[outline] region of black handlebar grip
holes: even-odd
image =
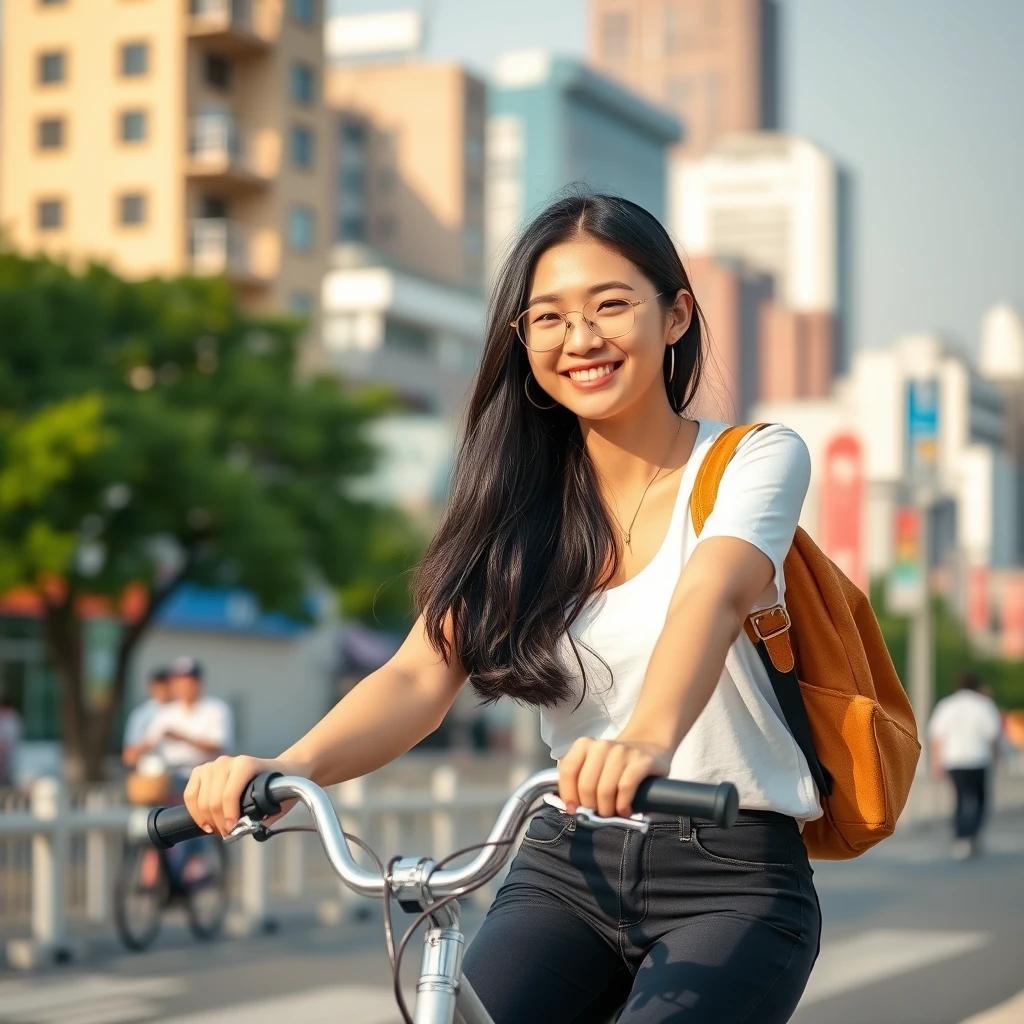
[[[174,805],[168,807],[156,808],[149,813],[147,821],[147,830],[150,841],[156,846],[167,849],[185,840],[207,835],[202,828],[192,819],[185,805]]]
[[[638,812],[657,811],[708,819],[722,826],[729,827],[735,822],[738,811],[738,792],[732,783],[725,782],[717,784],[699,783],[653,776],[644,780],[639,784],[632,804],[633,810]]]
[[[252,821],[258,821],[280,812],[280,803],[272,798],[269,791],[269,785],[274,779],[282,777],[282,772],[263,772],[254,778],[245,790],[241,804],[241,813],[248,816]]]

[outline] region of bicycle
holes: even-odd
[[[166,848],[156,847],[147,839],[141,840],[129,836],[123,846],[121,862],[114,884],[113,905],[115,929],[125,947],[134,952],[144,951],[154,942],[160,930],[164,912],[175,905],[184,904],[190,931],[197,940],[208,941],[220,935],[228,908],[228,881],[227,848],[223,845],[205,844],[176,868],[171,864]]]
[[[395,999],[405,1024],[495,1024],[461,970],[465,940],[460,925],[459,898],[489,882],[506,863],[513,843],[524,823],[539,807],[538,798],[559,788],[557,767],[538,771],[519,785],[505,802],[486,841],[459,850],[436,862],[431,857],[393,856],[386,868],[365,842],[343,830],[327,792],[309,779],[269,771],[254,778],[246,789],[237,824],[223,842],[232,842],[249,835],[261,842],[288,831],[316,831],[328,859],[340,879],[356,893],[382,899],[386,946],[393,973]],[[574,815],[579,825],[591,828],[621,826],[646,834],[650,823],[642,812],[664,812],[704,818],[731,827],[738,813],[738,794],[732,783],[704,784],[651,776],[640,783],[633,801],[634,817],[601,817],[589,808],[579,807]],[[197,826],[183,805],[151,810],[145,822],[145,833],[156,847],[166,849],[183,840],[207,835]],[[428,918],[431,925],[424,933],[420,976],[416,988],[415,1017],[410,1015],[400,984],[401,958],[414,931]],[[261,820],[278,812],[282,802],[295,798],[309,810],[314,825],[268,829]],[[395,949],[391,916],[391,896],[405,912],[416,915]],[[379,875],[355,863],[348,845],[350,839],[368,852],[379,868]],[[441,870],[445,863],[474,850],[481,851],[467,866]]]

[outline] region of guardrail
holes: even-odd
[[[0,791],[0,936],[6,937],[7,963],[18,968],[72,959],[86,943],[85,934],[111,921],[111,897],[129,820],[147,810],[126,805],[120,785],[70,789],[55,779],[43,778],[24,790]],[[345,829],[369,843],[385,863],[391,855],[423,853],[438,857],[482,839],[507,793],[539,766],[506,758],[482,757],[452,761],[411,755],[372,775],[335,786],[331,793]],[[342,886],[330,868],[314,834],[289,832],[264,845],[247,840],[231,845],[231,929],[234,934],[264,930],[274,926],[276,913],[306,910],[328,921],[338,921],[367,905]],[[948,816],[952,804],[946,781],[922,778],[916,783],[899,828]],[[1024,808],[1024,765],[1018,760],[1003,766],[995,782],[993,810]],[[504,877],[502,872],[480,891],[480,898],[490,901]],[[286,824],[302,824],[308,813],[300,806],[291,812]]]

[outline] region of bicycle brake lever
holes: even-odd
[[[628,818],[617,816],[602,817],[593,810],[585,807],[578,807],[574,816],[580,825],[591,829],[609,825],[617,825],[632,829],[644,834],[648,832],[650,824],[648,820],[642,817],[636,818]]]
[[[234,842],[250,834],[257,842],[263,842],[270,838],[272,834],[261,821],[254,821],[247,815],[242,815],[230,833],[222,839],[226,843]]]

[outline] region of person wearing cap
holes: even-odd
[[[140,746],[157,711],[172,700],[172,696],[169,681],[169,670],[165,667],[160,667],[151,671],[148,680],[148,698],[131,711],[126,720],[122,744],[122,763],[129,769],[135,768],[142,753]]]
[[[167,670],[172,699],[158,709],[151,719],[140,746],[140,753],[156,752],[161,758],[181,792],[192,769],[227,752],[232,744],[233,725],[230,707],[221,699],[204,693],[202,665],[193,657],[183,657],[175,660]]]

